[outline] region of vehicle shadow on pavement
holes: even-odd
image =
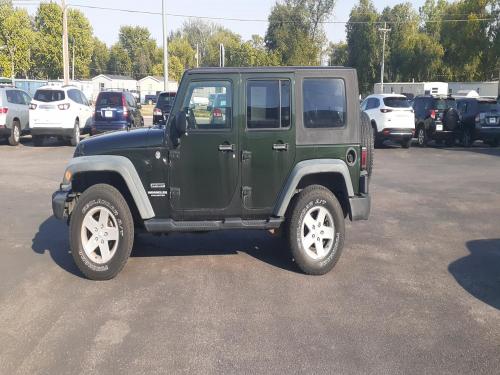
[[[196,256],[212,256],[245,253],[258,260],[278,268],[293,272],[300,272],[292,260],[290,251],[286,245],[286,241],[278,236],[271,236],[266,231],[248,230],[228,230],[203,233],[186,234],[178,233],[165,236],[155,236],[147,234],[142,234],[136,237],[131,257]]]
[[[80,277],[84,277],[75,264],[71,255],[68,240],[68,227],[63,221],[57,220],[53,215],[44,221],[39,227],[38,231],[32,240],[32,250],[37,253],[42,255],[48,252],[53,260],[59,267],[76,276]]]
[[[459,146],[455,147],[444,147],[442,148],[450,151],[467,152],[469,152],[476,153],[484,155],[495,156],[500,157],[500,147],[492,147],[481,144],[477,144],[479,145],[474,145],[471,147],[467,147],[467,148]]]
[[[493,307],[500,310],[500,239],[485,239],[469,241],[466,245],[471,254],[459,259],[451,263],[448,268],[449,271],[460,285],[473,296]]]

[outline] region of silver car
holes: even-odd
[[[13,146],[18,145],[22,134],[29,132],[29,105],[31,101],[31,97],[25,92],[12,86],[0,86],[0,138],[8,138],[9,144]]]

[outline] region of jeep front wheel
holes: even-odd
[[[301,270],[307,274],[316,275],[326,274],[334,267],[340,256],[344,241],[345,227],[343,211],[336,197],[325,187],[318,185],[312,185],[301,191],[294,205],[288,225],[288,238],[293,258]]]
[[[73,258],[80,271],[91,280],[105,280],[113,278],[121,271],[130,255],[133,246],[134,234],[134,226],[132,216],[125,200],[118,190],[110,185],[98,184],[87,189],[80,197],[72,213],[70,223],[70,245]]]

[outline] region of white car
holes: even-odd
[[[396,94],[375,94],[367,97],[361,105],[361,110],[365,112],[370,118],[374,134],[375,144],[378,148],[384,141],[389,139],[399,143],[405,148],[409,148],[411,144],[415,131],[415,118],[413,109],[405,96]]]
[[[69,85],[67,86],[44,86],[39,88],[36,92],[30,104],[29,111],[29,123],[34,145],[38,146],[42,145],[45,137],[56,136],[60,139],[69,139],[73,146],[79,143],[80,137],[82,130],[90,125],[93,112],[89,102],[81,90],[73,86]]]

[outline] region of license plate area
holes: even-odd
[[[441,124],[436,124],[436,131],[443,131],[443,125]]]
[[[489,120],[489,124],[494,124],[495,126],[496,122],[496,118],[494,117],[490,117]]]
[[[113,116],[113,111],[109,110],[105,110],[104,113],[104,117],[107,118],[112,118]]]

